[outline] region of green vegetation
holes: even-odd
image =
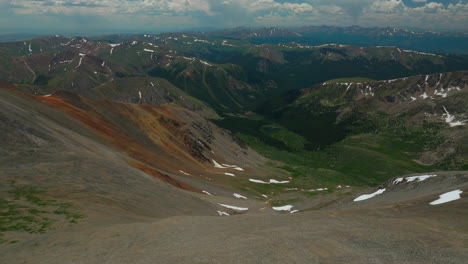
[[[445,139],[439,132],[442,128],[436,124],[427,124],[420,128],[402,130],[398,125],[389,125],[390,121],[377,114],[378,124],[373,123],[372,119],[362,123],[358,120],[350,121],[343,128],[347,133],[343,139],[334,141],[330,144],[320,144],[318,148],[312,148],[309,139],[314,137],[300,135],[291,131],[275,122],[258,116],[244,117],[227,116],[224,120],[215,121],[217,124],[230,129],[250,146],[261,154],[285,165],[278,165],[279,168],[289,172],[294,179],[291,183],[283,187],[311,188],[322,187],[332,188],[338,185],[375,186],[392,177],[404,174],[428,171],[434,168],[421,165],[414,161],[421,152],[438,145]],[[270,190],[272,186],[254,186],[258,191],[263,192]]]
[[[31,233],[44,233],[48,229],[56,222],[65,220],[71,223],[76,223],[81,219],[85,217],[75,206],[69,203],[64,203],[53,200],[48,200],[41,197],[45,195],[45,191],[29,186],[17,185],[11,181],[9,190],[5,191],[0,199],[0,243],[14,243],[18,241],[5,239],[5,232],[20,231]]]

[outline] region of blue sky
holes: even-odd
[[[326,25],[348,26],[354,24],[365,26],[390,26],[436,30],[459,30],[468,31],[468,0],[0,0],[0,33],[26,32],[31,33],[53,33],[76,32],[90,33],[109,32],[152,32],[198,28],[227,28],[239,26],[249,26],[253,27],[264,26]]]

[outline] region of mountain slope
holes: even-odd
[[[267,102],[259,107],[256,112],[233,116],[225,115],[223,120],[216,121],[217,124],[232,131],[260,153],[269,158],[283,162],[282,168],[289,171],[296,181],[315,189],[325,187],[335,190],[337,185],[377,185],[390,178],[404,174],[438,170],[466,170],[468,158],[466,149],[467,131],[466,93],[467,87],[466,71],[440,74],[416,76],[387,81],[371,81],[363,79],[344,79],[332,80],[308,89],[293,91]]]
[[[313,46],[295,43],[269,44],[258,45],[245,41],[200,37],[192,34],[172,33],[155,35],[115,36],[93,41],[83,37],[65,38],[60,36],[36,39],[24,42],[0,43],[0,79],[21,85],[24,91],[48,94],[60,90],[66,90],[97,98],[103,98],[103,94],[95,91],[112,85],[121,86],[139,78],[135,86],[145,86],[160,98],[162,95],[149,86],[153,81],[150,76],[163,78],[186,93],[206,103],[219,112],[237,112],[253,109],[258,102],[289,90],[305,88],[330,79],[346,77],[365,77],[378,80],[403,77],[411,75],[435,73],[467,69],[468,65],[464,56],[456,55],[439,55],[401,49],[397,47],[362,47],[332,44]],[[130,89],[126,92],[118,91],[108,94],[109,98],[136,102],[137,88]],[[158,85],[176,97],[168,83]],[[155,104],[159,102],[149,100],[147,103]],[[112,40],[116,43],[109,43],[104,40]]]

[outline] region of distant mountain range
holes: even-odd
[[[303,26],[305,27],[282,28],[274,27],[253,29],[242,27],[231,29],[203,32],[199,33],[200,35],[235,39],[247,39],[255,43],[267,43],[274,44],[288,42],[297,42],[303,44],[314,45],[318,45],[330,43],[335,43],[362,46],[397,46],[401,48],[410,49],[427,52],[440,53],[449,53],[468,54],[468,32],[446,32],[420,31],[389,27],[383,28],[377,27],[369,28],[357,26],[344,27],[326,26]]]
[[[77,92],[100,99],[110,98],[133,102],[157,103],[156,98],[161,98],[160,102],[181,101],[174,93],[149,97],[149,90],[162,91],[154,87],[171,87],[172,91],[182,91],[221,112],[243,111],[254,108],[258,102],[291,90],[305,88],[331,79],[347,77],[364,77],[377,80],[398,78],[413,75],[463,70],[468,69],[468,61],[465,55],[440,55],[393,47],[381,47],[377,46],[363,47],[339,44],[327,44],[314,46],[295,43],[265,44],[255,44],[248,41],[209,37],[203,37],[186,33],[164,33],[156,35],[147,34],[128,36],[113,35],[92,39],[81,37],[68,37],[58,36],[39,38],[26,41],[0,43],[0,79],[17,84],[19,89],[40,94],[48,94],[62,90]],[[131,88],[132,95],[124,95],[118,87],[130,80],[143,85]],[[160,81],[152,80],[148,78],[159,78]],[[141,101],[138,89],[142,92]]]

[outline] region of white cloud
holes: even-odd
[[[55,21],[66,20],[65,15],[74,18],[94,16],[106,21],[112,22],[114,27],[123,26],[144,26],[149,29],[148,21],[164,21],[159,27],[170,27],[171,23],[175,23],[178,27],[190,21],[185,27],[213,26],[218,27],[228,27],[240,25],[252,26],[259,25],[295,25],[307,23],[339,25],[345,26],[355,22],[363,26],[404,26],[432,28],[455,28],[464,29],[468,23],[468,5],[465,0],[450,4],[443,4],[438,0],[411,0],[419,4],[415,7],[404,0],[136,0],[8,0],[0,0],[0,22],[10,24],[21,23],[33,15],[44,21]],[[125,21],[133,21],[124,25]],[[8,18],[3,14],[9,14]],[[56,16],[56,19],[50,18]]]
[[[407,8],[403,2],[402,0],[379,0],[381,1],[376,1],[370,5],[368,12],[385,13],[393,13],[404,12]]]
[[[423,11],[427,13],[434,13],[439,12],[444,10],[444,6],[442,3],[430,2],[421,7],[417,7],[413,9],[416,11]]]
[[[314,10],[312,6],[310,4],[306,3],[293,3],[287,2],[283,3],[279,3],[273,0],[258,0],[250,4],[249,9],[251,11],[269,10],[273,11],[282,12],[286,11],[287,12],[300,13],[311,12]]]

